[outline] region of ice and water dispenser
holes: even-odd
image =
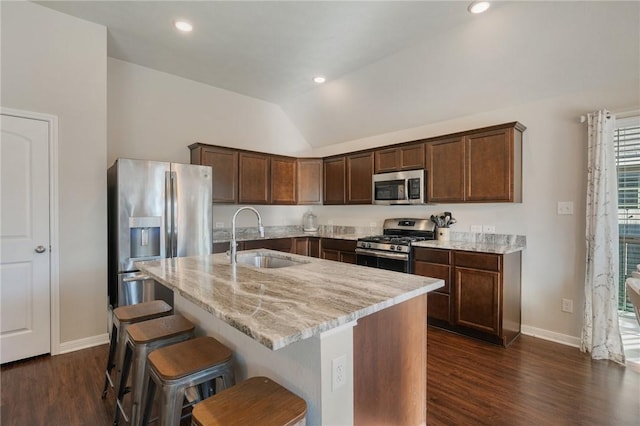
[[[162,217],[129,217],[129,223],[130,245],[130,259],[142,259],[159,258],[161,255],[161,231]]]
[[[129,262],[158,259],[162,258],[162,216],[153,216],[149,217],[129,217]],[[163,300],[173,306],[173,292],[150,278],[138,272],[126,272],[119,275],[118,306],[130,305],[151,300]]]

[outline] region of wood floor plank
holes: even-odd
[[[640,418],[640,372],[605,361],[593,361],[577,349],[527,336],[520,336],[508,349],[429,327],[427,345],[428,425],[637,425]],[[6,426],[111,425],[114,403],[113,391],[105,400],[100,399],[108,348],[104,345],[54,357],[45,356],[3,365],[0,371],[0,424]]]

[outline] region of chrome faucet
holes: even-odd
[[[237,261],[237,253],[236,230],[236,218],[241,211],[245,210],[249,210],[253,211],[256,215],[258,220],[258,229],[260,237],[263,238],[264,236],[264,229],[261,217],[258,211],[252,207],[246,206],[238,209],[234,214],[232,220],[232,238],[230,244],[230,264],[235,265]]]

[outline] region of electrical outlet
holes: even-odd
[[[573,300],[571,299],[567,299],[563,298],[562,301],[562,308],[561,308],[563,312],[572,313],[573,313]]]
[[[574,205],[572,201],[568,201],[560,202],[560,200],[557,204],[557,214],[560,215],[572,215],[574,212]]]
[[[483,225],[482,228],[483,233],[487,233],[494,234],[496,231],[495,225]]]
[[[470,232],[475,233],[481,233],[482,231],[482,225],[471,225],[470,228]]]
[[[328,219],[327,224],[329,225],[333,225],[334,223],[332,219]]]
[[[216,222],[215,225],[216,228],[224,228],[224,222]]]
[[[376,222],[371,222],[370,221],[369,226],[373,228],[377,226]]]
[[[347,380],[346,363],[346,355],[342,355],[332,360],[332,390],[334,391],[345,385]]]

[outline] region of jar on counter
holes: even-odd
[[[318,231],[317,222],[317,216],[313,214],[311,210],[308,210],[303,216],[303,231],[306,232],[314,232]]]

